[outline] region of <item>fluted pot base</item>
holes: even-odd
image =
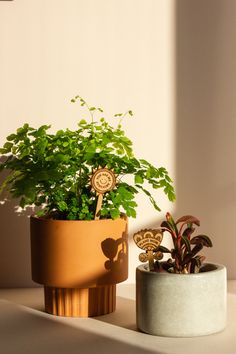
[[[93,288],[64,288],[50,287],[46,286],[44,287],[45,303],[45,311],[48,313],[59,316],[80,317],[91,317],[95,316],[104,315],[115,311],[116,303],[116,285],[106,285],[102,286]]]

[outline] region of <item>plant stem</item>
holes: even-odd
[[[120,118],[118,124],[118,126],[121,125],[122,122],[124,118],[128,113],[130,111],[126,111]]]

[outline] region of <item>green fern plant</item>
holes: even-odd
[[[124,212],[130,217],[136,217],[136,204],[135,197],[140,191],[146,194],[155,209],[160,209],[148,188],[157,189],[162,188],[170,201],[174,201],[175,195],[172,181],[164,167],[157,168],[144,159],[138,159],[133,155],[132,143],[123,131],[121,123],[125,116],[134,116],[131,110],[123,114],[119,113],[114,116],[119,120],[116,126],[111,126],[103,116],[103,108],[90,106],[80,95],[70,101],[77,102],[83,107],[87,108],[91,121],[80,120],[77,130],[73,131],[68,129],[58,131],[54,134],[50,133],[50,125],[44,125],[38,128],[31,127],[26,123],[14,133],[9,135],[6,142],[0,150],[1,156],[0,171],[7,170],[8,174],[1,184],[0,191],[8,190],[8,197],[18,198],[20,207],[34,206],[41,207],[37,215],[68,220],[89,220],[94,219],[96,209],[97,197],[90,185],[90,178],[93,171],[100,167],[106,167],[113,170],[117,177],[117,183],[115,188],[104,195],[100,217],[116,219]],[[133,182],[127,183],[123,178],[129,175],[133,176]],[[95,115],[100,115],[99,119],[95,120]],[[6,197],[2,197],[2,201],[6,201]]]

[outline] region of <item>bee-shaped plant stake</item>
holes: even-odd
[[[143,250],[147,251],[145,252],[140,253],[139,258],[140,262],[144,262],[148,261],[149,263],[149,269],[152,270],[154,269],[154,260],[161,260],[163,257],[163,253],[160,251],[158,251],[158,247],[159,247],[161,243],[163,238],[163,232],[157,229],[145,229],[139,231],[133,235],[134,242],[135,242],[137,246]]]

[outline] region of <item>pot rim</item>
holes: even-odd
[[[138,271],[142,273],[143,275],[157,277],[183,277],[183,276],[199,278],[200,277],[210,276],[211,274],[216,272],[220,272],[226,269],[226,265],[211,262],[207,262],[202,264],[205,266],[212,266],[216,269],[210,269],[210,270],[198,273],[190,273],[184,274],[168,273],[167,271],[161,272],[150,271],[148,268],[148,264],[142,264],[137,267],[136,269],[137,273]]]
[[[66,220],[54,219],[50,218],[40,217],[34,214],[33,213],[30,217],[30,220],[35,220],[43,222],[57,223],[68,222],[72,223],[70,222],[90,223],[95,222],[93,223],[104,222],[116,222],[122,220],[126,221],[128,220],[128,216],[127,218],[126,214],[122,214],[119,218],[115,219],[110,219],[112,218],[106,219],[100,219],[94,220],[96,219],[88,220]]]

